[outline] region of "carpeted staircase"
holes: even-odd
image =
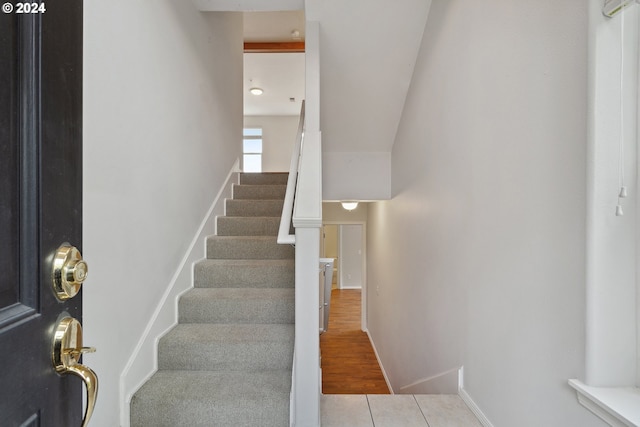
[[[131,426],[235,426],[288,426],[294,335],[294,251],[292,246],[276,244],[276,239],[288,174],[240,174],[240,185],[233,185],[233,200],[226,200],[226,216],[217,218],[217,235],[207,238],[207,259],[196,264],[194,274],[194,288],[182,296],[179,302],[179,324],[161,338],[158,347],[158,370],[134,395],[131,402]]]

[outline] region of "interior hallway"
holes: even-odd
[[[367,334],[361,330],[361,291],[356,289],[343,290],[333,289],[331,297],[331,306],[328,330],[320,335],[322,378],[322,390],[324,394],[389,394],[388,388]]]

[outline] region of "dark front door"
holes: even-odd
[[[82,123],[82,0],[56,0],[38,3],[18,3],[14,0],[3,0],[0,15],[0,426],[80,426],[83,417],[82,402],[83,381],[76,375],[57,374],[52,361],[54,335],[59,321],[67,316],[81,320],[82,312],[81,292],[67,300],[60,300],[53,291],[52,272],[56,250],[66,241],[80,249],[82,226]],[[82,280],[83,271],[70,268],[66,273],[72,282]],[[65,357],[78,357],[67,352]]]

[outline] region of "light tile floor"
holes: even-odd
[[[322,427],[458,427],[483,427],[459,396],[455,395],[322,395],[321,412]]]

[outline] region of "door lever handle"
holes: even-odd
[[[62,353],[66,355],[70,355],[73,357],[77,360],[83,353],[92,353],[96,352],[96,348],[94,347],[84,347],[80,348],[66,349]]]
[[[79,321],[71,317],[65,317],[57,325],[54,337],[52,356],[52,362],[57,373],[61,375],[72,374],[81,378],[86,386],[87,396],[87,405],[81,426],[86,427],[92,415],[96,402],[98,390],[98,381],[97,376],[93,370],[86,366],[79,363],[79,359],[83,353],[95,352],[97,350],[92,347],[82,347],[82,328]]]

